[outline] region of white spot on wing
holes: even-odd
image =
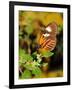
[[[51,32],[52,31],[51,27],[48,26],[46,29],[46,31]]]
[[[42,35],[45,37],[49,37],[51,35],[47,33],[46,33]]]

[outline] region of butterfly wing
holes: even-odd
[[[56,45],[56,38],[54,39],[49,38],[46,42],[43,43],[42,48],[46,49],[44,50],[49,50],[50,51],[54,50],[54,49]]]
[[[40,43],[39,41],[40,44],[40,48],[44,50],[48,50],[51,51],[55,48],[56,44],[56,38],[49,38],[51,37],[47,38],[43,37],[43,34],[40,39]]]

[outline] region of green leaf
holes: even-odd
[[[34,60],[35,61],[25,63],[24,67],[29,70],[33,70],[33,68],[35,68],[41,65],[36,61]]]
[[[33,58],[30,54],[26,54],[24,50],[20,49],[19,51],[19,55],[20,59],[23,59],[27,61],[32,61],[33,59]]]
[[[28,79],[32,77],[32,75],[30,71],[29,70],[25,70],[22,74],[22,77],[20,78],[24,79]]]
[[[32,61],[33,59],[33,57],[32,56],[28,54],[24,54],[24,59],[28,61]]]
[[[22,55],[18,57],[20,57],[20,61],[18,62],[23,63],[30,61],[29,62],[33,61],[33,58],[28,54],[24,54],[26,53],[22,54]]]
[[[20,48],[19,51],[19,65],[20,65],[26,62],[27,61],[24,56],[25,52],[24,50]]]
[[[33,68],[34,67],[39,66],[41,65],[36,61],[34,60],[32,63]]]
[[[20,58],[19,62],[19,66],[22,66],[26,61],[27,60],[23,59]]]
[[[41,51],[42,57],[47,57],[47,58],[52,56],[53,54],[54,56],[54,53],[49,51],[43,51],[42,53]]]
[[[33,68],[32,63],[28,62],[23,66],[28,70],[32,70]]]
[[[25,52],[24,50],[20,49],[19,52],[19,64],[20,66],[26,63],[27,62],[32,62],[33,61],[33,57],[30,55],[26,53]]]
[[[42,72],[40,68],[39,67],[35,67],[34,69],[33,67],[32,74],[33,74],[37,77],[41,75]]]

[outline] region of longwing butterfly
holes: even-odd
[[[57,39],[56,40],[57,30],[57,24],[54,22],[53,22],[49,24],[45,27],[44,28],[42,27],[41,35],[39,39],[39,43],[38,41],[40,47],[38,48],[45,50],[49,50],[50,51],[54,50],[54,49],[56,45]]]

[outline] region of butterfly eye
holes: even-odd
[[[46,33],[42,35],[45,37],[49,37],[51,35],[47,33]]]
[[[51,32],[52,31],[51,27],[48,26],[46,29],[46,31]]]

